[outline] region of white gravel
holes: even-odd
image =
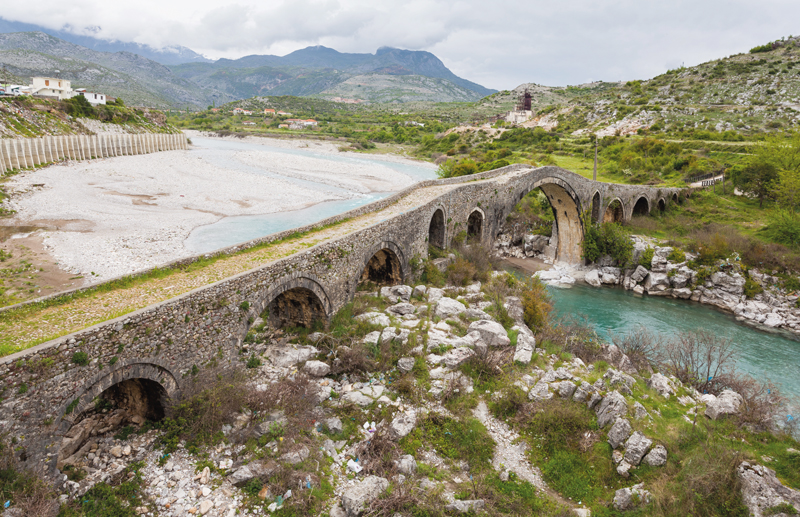
[[[9,182],[10,191],[18,193],[10,203],[19,213],[11,224],[38,224],[53,229],[42,233],[44,245],[64,269],[95,282],[162,264],[192,254],[183,243],[193,228],[213,223],[227,216],[267,214],[301,209],[323,201],[348,199],[372,192],[388,192],[400,190],[414,183],[415,179],[375,161],[344,161],[317,156],[290,154],[269,147],[291,147],[299,149],[308,144],[315,153],[339,153],[333,144],[248,138],[246,148],[234,145],[220,147],[221,139],[213,146],[203,146],[203,139],[196,139],[194,149],[62,164],[18,175]],[[398,157],[379,157],[385,161],[403,161]]]

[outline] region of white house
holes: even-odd
[[[74,96],[71,86],[71,82],[69,80],[47,77],[32,77],[31,94],[49,97],[55,97],[61,100],[65,100]]]
[[[95,105],[106,104],[107,99],[105,94],[96,93],[92,92],[87,92],[86,89],[81,89],[74,90],[78,95],[82,95],[88,100],[90,104]]]

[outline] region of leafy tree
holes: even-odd
[[[773,197],[773,191],[775,183],[778,179],[778,169],[771,163],[762,161],[755,159],[745,167],[733,169],[731,174],[734,185],[744,193],[758,198],[760,208],[763,208],[763,200]]]
[[[800,206],[800,132],[794,132],[785,136],[781,135],[773,135],[767,138],[764,143],[756,147],[754,161],[773,165],[777,171],[778,178],[775,183],[774,194],[780,206],[793,212],[797,211]]]
[[[94,113],[94,109],[84,95],[78,95],[65,101],[67,113],[72,116],[79,117],[91,117]]]

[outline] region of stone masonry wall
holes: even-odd
[[[17,441],[18,452],[29,466],[52,475],[62,436],[73,423],[72,419],[107,387],[130,378],[146,378],[160,383],[172,397],[179,397],[182,383],[194,370],[241,362],[240,345],[253,318],[260,314],[276,297],[290,288],[305,287],[316,294],[328,317],[351,300],[366,264],[377,251],[388,248],[399,258],[404,279],[409,277],[412,257],[427,257],[429,224],[436,209],[444,210],[446,225],[446,244],[460,231],[466,231],[468,217],[476,210],[483,214],[482,239],[490,245],[510,211],[528,191],[543,184],[566,192],[562,200],[575,202],[573,214],[585,213],[596,190],[604,200],[621,197],[627,209],[641,194],[652,200],[679,193],[677,189],[650,189],[643,187],[611,185],[594,182],[557,167],[532,168],[512,166],[472,177],[424,182],[420,185],[462,183],[456,188],[424,205],[331,242],[321,244],[291,256],[107,322],[0,359],[0,433],[7,433]],[[582,241],[583,221],[570,221],[571,241]],[[399,194],[358,210],[364,212],[378,210],[399,199]],[[79,365],[72,360],[76,352],[85,352],[90,363]],[[559,229],[568,227],[566,221],[558,220]],[[263,240],[280,239],[284,232]],[[354,216],[353,211],[338,218]]]

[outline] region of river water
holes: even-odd
[[[372,165],[390,169],[409,177],[415,182],[436,178],[435,169],[428,164],[397,163],[377,156],[346,153],[339,155],[302,149],[290,149],[270,146],[267,139],[262,143],[251,143],[211,138],[193,137],[193,143],[197,146],[195,151],[211,163],[217,163],[224,168],[232,168],[249,173],[282,179],[307,188],[346,198],[318,203],[304,209],[259,215],[226,217],[215,223],[197,228],[190,233],[183,246],[194,253],[205,253],[253,239],[316,222],[381,199],[395,192],[379,192],[361,193],[336,186],[332,178],[323,182],[284,173],[277,167],[253,167],[231,159],[230,151],[266,151],[300,159],[311,158],[357,167],[367,165]]]
[[[732,315],[695,302],[662,297],[640,296],[619,288],[596,288],[580,283],[568,288],[549,286],[557,316],[585,317],[601,337],[610,342],[612,335],[622,335],[641,325],[652,332],[667,338],[674,337],[677,333],[701,329],[730,340],[737,353],[737,369],[760,380],[770,380],[779,385],[783,393],[793,399],[791,405],[795,414],[800,403],[800,343],[787,333],[777,334],[762,331],[738,322]]]

